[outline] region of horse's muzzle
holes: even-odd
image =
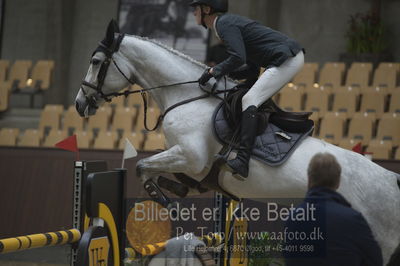
[[[97,109],[98,108],[93,108],[88,104],[86,100],[84,100],[76,99],[75,104],[76,110],[81,117],[88,117],[95,114]]]
[[[82,117],[86,116],[84,115],[84,111],[86,107],[84,107],[84,104],[80,103],[79,100],[76,100],[75,103],[76,110],[81,117]]]

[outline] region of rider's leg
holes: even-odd
[[[265,72],[261,75],[257,81],[243,97],[242,100],[242,111],[245,111],[249,106],[254,105],[258,107],[266,101],[275,94],[297,74],[302,68],[304,64],[304,55],[301,50],[296,56],[288,59],[281,65],[278,67],[273,67],[265,70]]]
[[[248,165],[257,130],[257,118],[256,113],[258,105],[259,106],[271,97],[288,82],[300,71],[304,64],[304,55],[302,51],[294,57],[288,59],[280,67],[273,67],[266,70],[248,92],[243,96],[242,103],[242,116],[240,136],[241,137],[240,144],[243,149],[239,150],[236,158],[227,162],[227,165],[231,168],[233,173],[239,174],[242,180],[248,176]]]
[[[228,161],[227,164],[231,169],[235,177],[242,179],[241,177],[246,178],[248,175],[248,164],[256,135],[257,129],[257,107],[253,105],[245,110],[242,114],[241,122],[240,137],[240,144],[241,148],[238,152],[236,158]]]

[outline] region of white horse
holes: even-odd
[[[238,181],[229,171],[220,171],[219,182],[222,188],[240,198],[303,198],[307,190],[307,165],[314,154],[321,152],[328,152],[334,155],[342,167],[341,185],[338,191],[351,203],[353,207],[364,215],[383,251],[384,262],[387,263],[400,241],[400,191],[397,185],[398,175],[381,167],[359,154],[349,151],[312,137],[306,137],[286,162],[279,166],[271,167],[253,159],[250,162],[249,176],[246,181]],[[104,52],[99,51],[94,54],[86,76],[76,98],[77,111],[82,115],[94,115],[96,106],[104,102],[96,90],[101,84],[102,93],[106,94],[119,91],[128,85],[127,78],[133,80],[142,87],[146,88],[192,80],[196,80],[202,73],[206,66],[153,40],[135,36],[125,36],[111,55],[116,64],[110,64],[103,81],[98,81],[100,70],[107,60]],[[162,128],[166,138],[167,150],[139,161],[136,169],[142,179],[156,178],[160,173],[183,173],[200,182],[209,172],[215,156],[222,147],[213,135],[211,117],[220,100],[213,97],[209,97],[180,106],[170,111],[163,120]],[[197,84],[187,84],[152,90],[150,93],[162,111],[179,102],[203,94]],[[117,34],[109,28],[107,38],[114,48]],[[122,76],[121,71],[126,77]]]

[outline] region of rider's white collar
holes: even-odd
[[[214,19],[213,26],[215,33],[216,37],[221,40],[220,36],[218,34],[216,26],[216,23],[219,17],[218,16]]]

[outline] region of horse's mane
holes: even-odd
[[[188,61],[195,65],[200,67],[203,69],[207,67],[206,65],[177,50],[174,49],[154,39],[151,39],[147,37],[145,37],[134,35],[126,35],[126,36],[135,38],[146,41],[150,42],[162,48],[175,55],[179,56],[179,57]]]
[[[176,55],[183,59],[188,61],[193,64],[202,68],[203,69],[207,68],[207,65],[196,60],[191,57],[160,42],[154,39],[151,39],[147,37],[145,37],[134,35],[130,35],[126,34],[126,36],[139,39],[145,41],[152,43],[175,55]],[[227,77],[228,82],[229,81],[237,84],[237,81],[236,81],[229,77]]]

